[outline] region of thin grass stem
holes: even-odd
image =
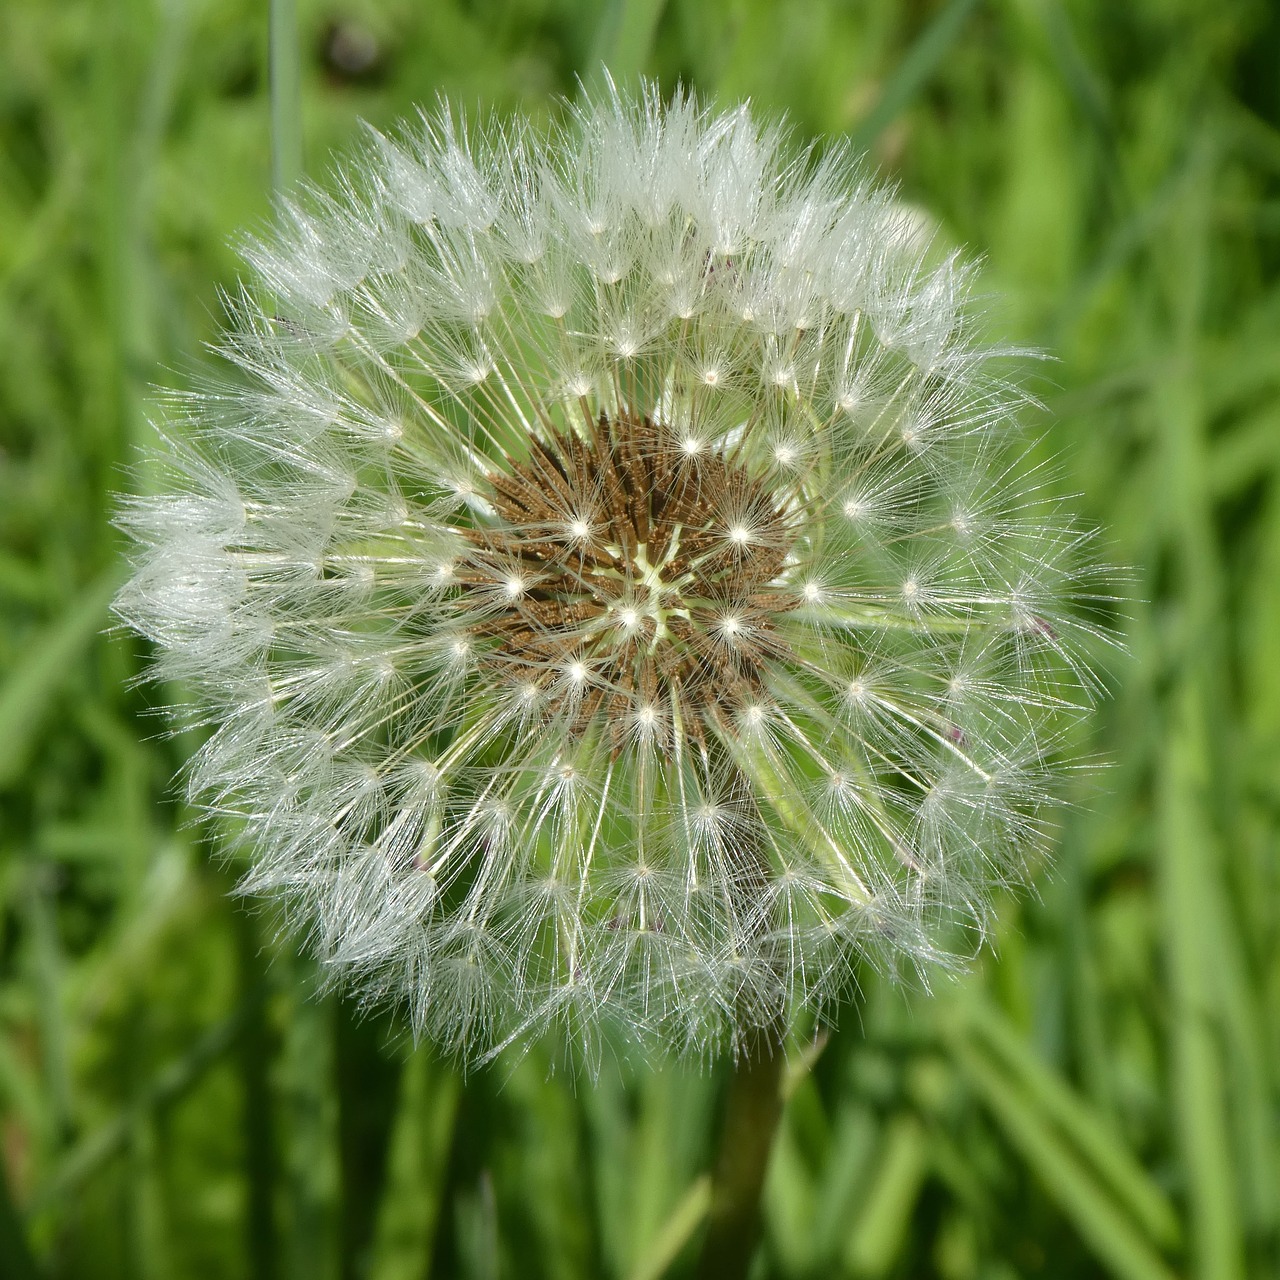
[[[302,173],[301,86],[296,0],[270,0],[269,19],[269,66],[272,188],[277,198],[290,190]]]

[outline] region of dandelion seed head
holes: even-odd
[[[115,609],[157,648],[156,678],[186,681],[212,734],[190,766],[190,796],[227,821],[250,851],[245,891],[273,894],[312,940],[337,982],[405,1004],[417,1030],[471,1063],[553,1029],[589,1054],[607,1030],[651,1047],[706,1054],[739,1048],[761,1028],[810,1010],[832,1018],[860,960],[926,971],[966,952],[985,926],[993,888],[1024,878],[1039,859],[1059,743],[1088,700],[1090,627],[1072,620],[1085,537],[1040,495],[1015,422],[1021,398],[972,331],[965,264],[936,254],[914,219],[840,155],[804,166],[783,130],[648,88],[636,99],[611,89],[547,127],[466,124],[444,107],[342,168],[332,196],[308,189],[283,209],[277,233],[249,246],[253,272],[221,349],[241,380],[171,407],[165,485],[126,504],[120,519],[136,541],[135,570]]]

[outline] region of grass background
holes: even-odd
[[[785,0],[298,0],[301,146],[312,174],[368,120],[383,126],[435,95],[537,111],[599,65],[786,113],[803,134],[850,136],[940,224],[940,235],[984,255],[993,334],[1052,351],[1041,386],[1063,483],[1134,573],[1125,642],[1087,747],[1113,767],[1073,783],[1054,868],[1036,896],[1005,902],[998,954],[929,997],[866,978],[864,1000],[833,1036],[791,1057],[786,1108],[767,1184],[760,1277],[1093,1277],[1218,1280],[1280,1275],[1280,7],[1262,0]],[[266,5],[255,0],[0,0],[0,1276],[348,1280],[687,1275],[703,1217],[723,1069],[617,1067],[575,1087],[541,1051],[463,1080],[425,1051],[410,1055],[394,1022],[308,999],[309,967],[238,903],[169,783],[191,744],[161,737],[150,707],[164,695],[130,686],[147,655],[133,638],[103,633],[121,566],[109,513],[143,444],[150,384],[182,382],[219,321],[218,289],[236,278],[232,233],[267,217],[271,179]]]

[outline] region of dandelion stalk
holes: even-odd
[[[773,1142],[783,1106],[781,1086],[785,1058],[778,1029],[762,1032],[737,1062],[729,1081],[713,1179],[709,1217],[697,1272],[698,1280],[744,1280],[758,1244],[761,1195]]]
[[[619,1034],[656,1052],[744,1057],[725,1135],[737,1163],[724,1166],[717,1232],[743,1238],[762,1172],[774,1055],[764,1052],[799,1015],[831,1017],[863,958],[889,967],[946,964],[982,933],[992,892],[1035,866],[1062,737],[1088,700],[1087,626],[1074,620],[1085,537],[1047,497],[1016,422],[1026,400],[975,334],[965,265],[934,253],[919,218],[862,176],[846,154],[797,152],[782,129],[647,88],[635,99],[609,87],[544,130],[522,122],[468,125],[446,106],[389,137],[374,132],[326,190],[294,190],[273,233],[245,245],[254,278],[234,300],[222,350],[233,377],[165,406],[166,490],[125,503],[136,566],[115,610],[159,648],[156,677],[187,681],[209,738],[191,764],[189,790],[252,855],[242,889],[282,901],[335,983],[406,1004],[416,1030],[473,1064],[552,1029],[593,1067],[605,1036]],[[272,5],[273,131],[277,183],[298,167],[296,45],[289,3]]]

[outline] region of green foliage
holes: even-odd
[[[1042,450],[1135,579],[1116,620],[1128,642],[1086,748],[1108,767],[1079,777],[1039,899],[1005,902],[999,952],[930,996],[871,978],[833,1036],[793,1047],[786,1108],[767,1184],[760,1276],[1243,1278],[1280,1271],[1280,88],[1280,17],[1264,0],[1001,0],[872,5],[768,0],[432,0],[297,2],[304,166],[320,174],[327,152],[435,97],[536,109],[599,65],[787,113],[802,133],[850,136],[937,221],[939,238],[983,253],[998,335],[1058,357],[1033,372],[1046,412]],[[267,921],[227,896],[235,868],[221,867],[170,785],[191,743],[166,739],[135,679],[147,655],[107,624],[120,550],[108,518],[147,437],[148,384],[183,382],[237,272],[231,236],[267,217],[272,176],[266,5],[242,0],[0,0],[0,1052],[0,1274],[6,1277],[617,1278],[687,1274],[710,1198],[705,1178],[724,1073],[607,1062],[598,1084],[565,1078],[540,1051],[466,1079],[405,1043],[392,1020],[309,998],[310,973]]]

